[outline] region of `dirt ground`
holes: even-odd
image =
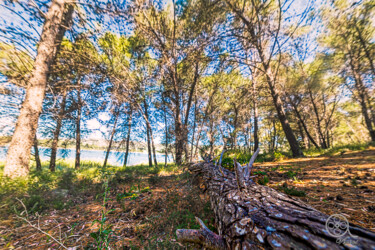
[[[267,163],[257,164],[254,170],[259,170],[267,172],[270,180],[268,185],[275,188],[282,186],[294,187],[298,190],[305,191],[306,197],[298,197],[317,209],[329,215],[336,214],[343,214],[351,222],[374,231],[375,229],[375,147],[371,147],[363,151],[350,151],[333,156],[295,159],[285,160],[275,163]]]
[[[110,245],[116,249],[137,249],[141,248],[164,249],[185,249],[189,247],[176,242],[175,230],[181,228],[198,228],[194,216],[204,219],[205,223],[214,230],[214,218],[207,199],[191,180],[191,176],[187,173],[168,173],[162,176],[145,178],[137,181],[138,185],[149,186],[149,191],[139,193],[137,197],[131,198],[119,198],[118,194],[126,193],[134,183],[121,182],[111,189],[108,203],[106,207],[106,211],[113,210],[107,215],[106,225],[111,225],[114,232],[111,238]],[[344,214],[351,222],[374,231],[375,227],[375,147],[362,151],[350,151],[333,156],[293,159],[276,162],[256,164],[254,171],[263,173],[269,177],[269,186],[279,189],[283,187],[294,188],[299,191],[306,192],[300,198],[322,212],[329,214]],[[50,211],[39,217],[31,215],[30,220],[35,227],[39,224],[44,233],[13,216],[0,224],[0,248],[11,249],[54,249],[63,248],[49,236],[56,238],[64,246],[89,249],[95,241],[89,234],[97,231],[99,223],[93,223],[96,219],[100,219],[102,208],[101,204],[102,200],[94,195],[87,192],[84,196],[76,197],[65,197],[73,200],[75,205],[69,209],[56,211]]]

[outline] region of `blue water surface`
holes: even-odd
[[[104,162],[105,154],[107,152],[100,150],[81,150],[81,160],[83,161],[87,160],[102,163]],[[148,157],[147,153],[141,153],[135,152],[137,153],[130,152],[128,156],[128,166],[142,164],[148,164]],[[112,151],[109,156],[108,161],[109,165],[121,166],[123,165],[125,153],[124,152]],[[75,160],[75,149],[58,149],[57,156],[57,160],[62,159],[71,160]],[[46,148],[39,148],[39,152],[41,160],[48,161],[50,157],[51,148]],[[6,157],[7,147],[0,147],[0,161],[5,161]],[[157,154],[156,156],[158,163],[165,163],[165,154]],[[168,154],[168,162],[172,161],[171,157]]]

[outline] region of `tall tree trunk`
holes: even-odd
[[[168,136],[169,138],[168,132],[167,115],[165,108],[164,109],[164,114],[165,130],[165,138],[166,142],[165,143],[165,166],[167,166],[168,158],[168,142],[169,144]]]
[[[151,147],[152,145],[153,158],[155,167],[159,166],[158,165],[156,155],[156,149],[153,136],[152,130],[151,125],[149,129],[150,129]]]
[[[147,124],[146,122],[146,127],[147,143],[147,147],[148,157],[149,167],[152,167],[152,159],[151,146],[150,137],[149,126],[148,128]]]
[[[366,91],[365,86],[364,86],[360,75],[354,65],[354,63],[352,58],[351,56],[349,63],[351,67],[353,75],[355,82],[355,86],[358,94],[359,100],[359,104],[360,102],[363,118],[364,116],[365,123],[370,135],[371,141],[375,142],[375,131],[372,126],[372,122],[370,118],[368,113],[368,109],[366,99]]]
[[[308,143],[308,139],[305,135],[303,129],[303,127],[300,121],[298,120],[297,122],[299,130],[302,140],[304,147],[306,150],[309,146]]]
[[[168,143],[169,145],[168,124],[167,115],[165,99],[164,94],[162,96],[162,104],[164,116],[165,132],[165,164],[163,165],[167,166],[168,158]]]
[[[253,135],[254,139],[254,146],[253,150],[255,153],[259,146],[258,127],[258,104],[257,97],[258,99],[257,90],[255,79],[254,81],[253,79],[252,83],[253,101],[253,109],[254,127]]]
[[[81,135],[80,125],[81,121],[81,111],[82,107],[81,98],[81,94],[80,89],[78,89],[77,94],[77,102],[78,108],[77,108],[76,127],[76,150],[75,165],[75,169],[79,169],[80,167],[80,153]]]
[[[191,163],[193,159],[193,155],[194,141],[195,137],[196,123],[197,109],[196,105],[197,107],[197,98],[195,99],[194,110],[194,116],[193,131],[191,143],[190,156],[189,158],[190,160]]]
[[[144,100],[144,105],[145,109],[144,116],[146,122],[148,138],[149,159],[149,164],[151,168],[152,164],[152,159],[150,165],[151,151],[150,146],[150,142],[151,140],[152,155],[153,153],[154,163],[155,167],[157,167],[156,151],[153,137],[152,128],[149,120],[148,107],[146,100]]]
[[[312,104],[316,119],[316,129],[319,135],[320,140],[320,144],[323,149],[326,149],[327,147],[326,141],[325,140],[325,136],[323,132],[322,131],[321,120],[319,114],[318,108],[317,108],[312,92],[310,88],[308,91],[310,99]]]
[[[33,145],[35,153],[36,169],[38,171],[40,171],[42,168],[39,152],[38,145],[38,143],[36,135],[35,136],[35,137]]]
[[[181,165],[182,163],[182,157],[184,149],[184,137],[182,125],[179,114],[177,118],[176,116],[175,127],[175,147],[176,163],[177,165]]]
[[[295,136],[292,129],[291,128],[288,120],[285,113],[282,101],[276,88],[269,75],[267,73],[266,75],[267,83],[268,83],[271,94],[276,111],[286,137],[290,146],[292,153],[294,157],[298,157],[303,156],[303,153]]]
[[[213,126],[213,119],[210,119],[209,122],[209,134],[208,132],[209,140],[210,149],[209,154],[211,156],[213,156],[214,146],[213,148],[214,144],[214,140],[215,141],[214,137]]]
[[[320,147],[313,138],[309,132],[305,123],[299,111],[296,103],[290,98],[289,98],[291,105],[292,103],[293,109],[294,111],[305,132],[306,134],[306,135],[311,142],[312,143],[313,143],[316,148],[319,149]]]
[[[373,56],[371,56],[371,52],[366,44],[366,42],[363,37],[362,33],[359,28],[357,23],[354,24],[354,25],[357,32],[357,35],[359,39],[360,43],[362,46],[364,50],[366,57],[368,60],[373,76],[374,78],[375,76],[375,68],[373,60]]]
[[[12,139],[7,154],[6,163],[4,169],[4,175],[13,178],[27,175],[29,171],[30,152],[33,145],[38,124],[38,120],[41,112],[47,84],[47,80],[51,65],[56,55],[58,46],[60,44],[66,29],[70,25],[73,9],[70,4],[67,9],[68,0],[53,0],[49,9],[45,16],[45,20],[40,40],[38,44],[37,53],[33,68],[26,92],[26,96],[23,102]]]
[[[126,142],[126,148],[124,162],[123,166],[125,167],[128,161],[129,146],[130,140],[131,131],[132,123],[132,109],[131,107],[129,116],[128,121],[128,130]]]
[[[59,112],[57,118],[56,123],[56,127],[54,132],[52,144],[50,161],[50,165],[49,167],[51,172],[54,172],[55,170],[56,162],[57,150],[59,137],[61,130],[63,120],[65,113],[66,99],[67,93],[65,89],[62,96],[62,100]]]
[[[105,158],[103,165],[103,169],[104,168],[106,167],[109,156],[111,149],[113,141],[114,136],[116,132],[116,128],[119,115],[119,111],[114,111],[116,112],[115,117],[115,119],[113,127],[110,138],[109,145],[108,145],[106,153]]]
[[[277,133],[276,128],[276,123],[274,119],[272,121],[273,125],[273,129],[272,142],[272,152],[276,151],[275,150],[276,144],[276,131]]]

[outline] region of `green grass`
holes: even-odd
[[[304,151],[305,156],[332,156],[338,154],[342,154],[349,151],[365,150],[366,149],[370,147],[368,146],[374,145],[371,143],[357,143],[353,144],[339,145],[326,149],[318,149],[314,148]]]
[[[306,192],[302,190],[299,190],[294,187],[290,187],[290,189],[287,185],[283,185],[278,187],[278,190],[283,192],[288,195],[300,197],[304,197],[306,196]]]
[[[75,196],[87,192],[99,194],[102,190],[102,184],[100,178],[101,163],[90,161],[81,161],[81,169],[75,170],[73,161],[58,161],[55,172],[50,172],[48,162],[42,162],[42,171],[36,171],[35,166],[31,164],[29,176],[25,178],[10,179],[3,176],[4,163],[0,163],[0,214],[5,216],[10,213],[14,212],[14,208],[21,209],[21,205],[17,199],[21,199],[30,213],[42,213],[49,209],[65,209],[70,207],[72,203],[63,197],[67,194]],[[128,181],[135,182],[141,178],[151,175],[152,176],[165,172],[177,172],[179,168],[172,164],[166,166],[150,167],[144,165],[124,167],[111,166],[107,166],[107,169],[111,175],[110,184],[114,185],[121,182]]]

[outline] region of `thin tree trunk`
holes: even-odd
[[[129,149],[130,138],[132,123],[132,109],[131,107],[129,116],[128,121],[128,130],[126,142],[126,150],[125,155],[124,162],[123,166],[125,167],[128,161],[128,157]]]
[[[358,73],[354,66],[352,56],[350,59],[350,64],[355,82],[355,86],[357,90],[361,107],[363,118],[364,116],[365,123],[370,135],[371,139],[371,141],[375,142],[375,131],[372,126],[372,122],[370,118],[368,113],[368,109],[366,100],[366,96],[365,91],[366,93],[365,87],[363,84],[361,77]]]
[[[168,158],[168,142],[169,144],[168,135],[168,131],[167,116],[165,108],[165,105],[164,107],[164,114],[165,130],[165,136],[166,140],[165,149],[165,166],[167,166]]]
[[[147,141],[148,157],[149,167],[152,167],[152,159],[151,150],[150,135],[149,128],[146,123],[146,129]]]
[[[103,168],[105,168],[106,167],[109,156],[111,149],[113,141],[114,136],[116,132],[116,128],[119,115],[119,111],[116,111],[114,124],[113,127],[110,138],[109,144],[107,148],[105,159],[103,164]]]
[[[306,150],[309,147],[308,142],[308,138],[305,136],[302,124],[301,123],[299,119],[297,122],[300,133],[304,147]]]
[[[150,126],[150,131],[151,143],[153,155],[155,168],[156,167],[158,166],[156,155],[156,149],[153,137],[152,129]]]
[[[318,150],[320,147],[313,138],[309,132],[305,123],[301,116],[300,112],[299,111],[296,103],[289,98],[291,105],[292,103],[293,109],[304,130],[308,138],[314,145]]]
[[[176,118],[175,127],[175,141],[176,139],[175,147],[176,163],[177,165],[181,165],[182,163],[182,157],[184,149],[184,134],[182,124],[180,119],[180,115],[179,114]]]
[[[148,145],[151,140],[152,155],[153,153],[154,163],[155,167],[157,167],[156,151],[153,137],[152,128],[149,119],[148,110],[148,106],[146,100],[144,100],[144,104],[145,110],[144,114],[147,128],[148,136],[149,136],[148,143]],[[151,156],[151,149],[149,152],[149,160]],[[151,159],[151,165],[149,166],[152,166],[152,161]],[[150,148],[150,145],[147,146]]]
[[[40,171],[42,168],[39,152],[38,145],[38,143],[36,135],[35,136],[34,143],[33,145],[35,153],[36,169],[38,171]]]
[[[50,165],[49,167],[51,172],[53,172],[55,171],[56,161],[57,152],[59,136],[61,131],[62,124],[65,113],[66,99],[67,94],[66,90],[64,90],[62,98],[62,100],[59,112],[57,117],[56,126],[54,133],[52,144],[50,161]]]
[[[164,115],[165,131],[165,162],[165,166],[167,166],[168,158],[168,144],[169,142],[168,137],[169,139],[168,132],[168,122],[167,117],[166,106],[164,94],[162,96],[162,104]]]
[[[303,156],[303,153],[294,134],[292,129],[291,128],[288,120],[286,116],[282,102],[278,92],[277,92],[276,88],[272,82],[272,81],[268,75],[269,74],[266,74],[267,82],[268,83],[271,94],[276,111],[286,137],[290,146],[292,153],[294,157],[298,157]]]
[[[76,128],[76,152],[75,165],[75,169],[79,169],[80,167],[80,152],[81,132],[80,128],[81,118],[81,112],[82,106],[80,92],[81,94],[80,89],[78,89],[77,94],[77,103],[78,107],[77,109]]]
[[[375,74],[375,68],[373,60],[373,56],[371,56],[371,52],[369,50],[367,44],[366,46],[366,42],[363,38],[361,31],[360,31],[357,23],[354,24],[354,25],[357,32],[358,37],[363,48],[365,52],[366,58],[368,59],[369,63],[373,76],[374,78]]]
[[[65,32],[65,29],[69,26],[72,16],[73,9],[71,7],[67,8],[68,0],[53,0],[46,15],[41,37],[38,44],[37,53],[30,79],[29,80],[25,98],[22,105],[15,129],[7,154],[6,163],[4,169],[4,175],[13,178],[27,175],[29,171],[30,152],[33,145],[38,124],[38,120],[41,112],[47,84],[47,80],[51,65],[56,55],[58,46],[60,44]]]
[[[253,97],[253,109],[254,127],[253,135],[254,139],[254,146],[253,150],[255,153],[259,146],[258,127],[258,105],[257,96],[258,98],[257,92],[256,83],[253,79],[252,83]]]
[[[276,128],[276,123],[274,119],[272,121],[273,125],[273,129],[272,142],[272,152],[276,151],[275,150],[276,142],[276,131],[277,133]]]
[[[191,163],[193,159],[193,155],[194,141],[195,137],[196,123],[197,109],[196,105],[197,107],[197,98],[195,99],[194,112],[194,116],[193,131],[191,143],[190,156],[189,158],[190,160]]]
[[[315,115],[317,123],[316,122],[317,126],[316,129],[319,135],[320,140],[320,144],[323,149],[326,149],[327,147],[326,140],[325,142],[325,137],[322,131],[321,122],[321,120],[319,116],[319,112],[317,108],[316,104],[313,97],[311,89],[308,90],[308,91],[313,108]]]

